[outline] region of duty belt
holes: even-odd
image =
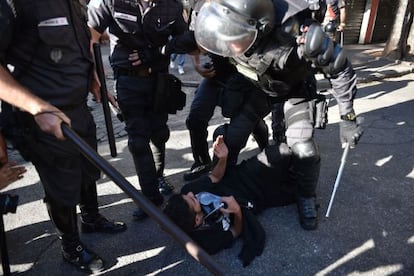
[[[139,67],[132,69],[117,68],[114,70],[115,76],[121,76],[140,77],[149,77],[151,74],[151,68],[150,68],[146,66],[139,66]]]

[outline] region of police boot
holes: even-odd
[[[190,137],[194,162],[194,163],[191,167],[189,172],[184,173],[183,177],[185,181],[190,181],[197,178],[206,173],[210,171],[211,167],[211,158],[208,151],[208,144],[206,138],[207,136],[206,131],[199,131],[201,130],[196,131],[190,130]]]
[[[151,145],[152,152],[153,154],[155,167],[157,178],[157,184],[159,192],[163,195],[169,195],[173,192],[174,188],[167,180],[164,176],[163,174],[165,165],[165,142],[162,140],[158,141],[154,139],[152,144]]]
[[[159,192],[164,195],[169,195],[173,192],[174,188],[165,177],[166,176],[162,176],[157,178]]]
[[[53,223],[62,242],[62,247],[61,247],[63,259],[77,268],[88,273],[95,273],[103,270],[105,267],[104,261],[92,251],[85,247],[80,240],[78,231],[76,207],[69,207],[57,205],[50,202],[46,202],[48,212]]]
[[[290,169],[290,176],[293,183],[297,185],[297,205],[300,223],[305,230],[316,230],[318,223],[317,206],[315,202],[316,196],[316,189],[319,176],[320,166],[320,159],[318,151],[313,141],[309,140],[310,141],[296,143],[292,147],[293,156],[292,157],[292,165]]]
[[[125,231],[128,228],[124,222],[115,221],[111,221],[101,215],[98,211],[98,207],[96,186],[95,182],[91,182],[87,184],[83,182],[81,189],[81,199],[79,204],[81,212],[81,229],[82,233],[92,233],[96,232],[105,233],[117,233]]]

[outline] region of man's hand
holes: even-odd
[[[218,158],[221,159],[226,159],[228,155],[228,149],[224,141],[223,135],[219,135],[213,144],[214,155]]]
[[[138,52],[137,50],[134,50],[133,53],[130,54],[128,59],[131,63],[134,66],[138,66],[142,64],[142,62],[139,57]]]
[[[340,122],[340,139],[342,146],[342,148],[344,148],[346,143],[349,143],[351,149],[355,147],[363,133],[363,128],[358,124],[357,120],[353,121],[350,121],[344,120]]]
[[[226,197],[221,197],[221,201],[225,203],[226,203],[227,207],[225,209],[224,207],[220,209],[221,212],[229,214],[237,214],[241,212],[240,206],[239,205],[233,196],[230,196]]]
[[[221,212],[234,215],[233,220],[233,224],[230,229],[234,238],[238,237],[241,233],[243,227],[242,214],[240,206],[232,195],[228,197],[223,197],[222,196],[221,201],[227,204],[227,208],[221,208],[220,210]]]
[[[161,52],[159,48],[145,48],[139,51],[135,50],[130,54],[128,59],[131,63],[134,66],[138,66],[142,64],[145,65],[149,65],[153,62],[157,60],[162,56]]]
[[[213,65],[211,64],[204,64],[202,65],[198,64],[196,65],[195,63],[194,68],[202,77],[207,78],[211,78],[215,76],[216,74],[216,72]]]
[[[101,83],[98,76],[97,72],[95,70],[94,74],[91,88],[91,92],[96,102],[100,103],[102,97],[100,89],[101,87]],[[108,100],[115,108],[119,109],[119,107],[117,101],[113,95],[109,92],[107,90],[107,94]],[[105,71],[104,74],[106,75]]]
[[[70,126],[70,119],[61,111],[55,107],[50,105],[47,110],[38,113],[34,115],[34,119],[39,126],[41,130],[47,133],[51,134],[55,136],[60,140],[64,140],[65,138],[62,132],[61,127],[62,121]]]
[[[100,91],[101,83],[97,74],[96,69],[93,74],[93,78],[91,88],[91,92],[96,102],[101,102],[101,93]]]
[[[16,166],[16,162],[9,162],[5,164],[0,168],[0,190],[6,187],[13,182],[14,182],[22,178],[23,178],[23,174],[27,171],[26,170],[23,166]]]

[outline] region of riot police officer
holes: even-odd
[[[12,136],[14,142],[22,155],[33,163],[39,174],[45,193],[45,201],[51,219],[62,241],[62,253],[65,260],[80,269],[95,273],[105,268],[104,263],[100,257],[84,246],[80,239],[77,221],[76,206],[79,202],[81,213],[81,228],[83,233],[98,232],[114,233],[126,230],[125,223],[109,221],[98,212],[96,181],[100,176],[99,170],[76,150],[75,146],[67,140],[61,140],[61,132],[56,130],[57,126],[61,121],[70,122],[73,129],[93,148],[97,149],[96,126],[86,104],[91,85],[93,65],[90,49],[90,35],[86,22],[86,6],[84,1],[60,0],[24,1],[19,0],[11,1],[0,0],[0,55],[1,59],[0,74],[0,87],[10,93],[15,93],[16,99],[11,101],[31,114],[21,111],[10,112],[9,124],[12,120],[17,124],[5,127],[4,131],[16,126],[20,135]],[[54,108],[28,96],[31,93],[59,108]],[[13,110],[10,105],[2,105],[2,113]],[[46,130],[57,135],[53,136],[41,130]],[[59,117],[53,121],[52,116]],[[30,100],[23,102],[25,98]]]
[[[357,91],[356,84],[356,76],[349,61],[338,44],[333,43],[323,31],[318,23],[312,19],[312,15],[307,2],[274,0],[240,1],[223,0],[213,1],[204,4],[197,16],[195,35],[197,43],[207,51],[230,58],[246,81],[256,87],[255,108],[250,113],[260,117],[264,110],[270,111],[269,98],[273,102],[280,101],[284,103],[284,114],[286,126],[286,140],[292,151],[292,166],[289,173],[291,180],[298,184],[297,203],[301,226],[307,230],[317,229],[316,191],[320,168],[320,157],[317,146],[313,138],[313,107],[311,103],[313,97],[306,82],[310,79],[309,74],[313,74],[312,68],[319,68],[329,78],[333,88],[333,94],[338,103],[341,117],[340,130],[340,141],[355,146],[362,134],[362,128],[358,125],[353,107],[353,100]],[[230,137],[233,133],[226,133],[225,137]],[[235,84],[242,82],[240,78]]]
[[[170,135],[167,123],[168,115],[167,111],[156,112],[154,108],[154,97],[158,84],[163,84],[163,80],[159,79],[160,73],[168,73],[169,59],[169,53],[161,54],[160,49],[167,44],[170,38],[184,33],[189,28],[183,16],[183,7],[180,1],[159,0],[155,1],[149,0],[130,1],[122,0],[103,0],[96,4],[90,3],[88,12],[93,41],[98,41],[98,37],[109,27],[111,52],[110,62],[114,72],[115,80],[115,89],[119,106],[125,119],[129,150],[132,155],[142,191],[145,196],[158,206],[164,202],[161,193],[168,194],[174,189],[163,177],[165,157],[165,145]],[[146,217],[146,213],[139,208],[134,214],[135,219],[142,219]]]
[[[245,123],[243,109],[232,110],[231,106],[233,101],[228,99],[234,96],[238,97],[239,93],[233,94],[228,93],[224,96],[225,87],[229,85],[227,81],[237,75],[236,67],[230,63],[228,59],[208,52],[209,62],[200,65],[200,56],[194,56],[193,61],[195,70],[204,77],[200,84],[195,91],[189,114],[186,120],[186,125],[189,131],[191,146],[194,162],[189,171],[184,174],[184,180],[192,180],[207,172],[211,169],[211,159],[209,155],[207,139],[208,133],[207,129],[209,121],[212,117],[216,106],[220,106],[224,117],[230,118],[230,123],[225,126],[230,133],[234,128],[237,134],[237,128],[244,128],[251,129],[250,125]],[[226,137],[228,146],[232,149],[229,156],[228,165],[233,167],[237,162],[238,154],[247,141],[247,137],[239,137],[235,135],[231,137]],[[268,143],[268,130],[265,122],[258,117],[257,120],[253,120],[256,124],[252,133],[260,148],[263,149]],[[198,12],[204,1],[199,0],[191,4],[193,8],[190,29],[194,29],[194,23]]]

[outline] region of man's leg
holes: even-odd
[[[110,221],[100,214],[98,208],[98,201],[96,181],[100,178],[100,171],[85,157],[79,154],[78,156],[80,165],[76,169],[80,171],[81,176],[80,177],[81,185],[79,205],[81,212],[81,229],[83,233],[101,232],[110,233],[116,233],[125,231],[127,227],[124,222],[116,222]],[[71,118],[77,122],[82,121],[81,127],[79,127],[78,131],[84,141],[86,141],[93,149],[97,150],[96,130],[96,126],[93,120],[92,116],[86,108],[81,109],[83,110],[72,115]]]
[[[224,137],[226,144],[229,150],[228,158],[227,162],[228,166],[236,165],[239,153],[245,146],[250,134],[258,135],[260,132],[259,147],[265,146],[268,142],[268,135],[267,126],[263,120],[263,119],[270,111],[271,106],[267,95],[259,90],[258,91],[252,90],[250,94],[246,99],[240,111],[233,117],[231,119],[226,131],[226,135]]]
[[[80,269],[91,273],[98,272],[104,269],[104,261],[92,251],[86,248],[80,240],[77,221],[76,206],[65,206],[53,201],[46,195],[45,201],[50,218],[56,229],[59,237],[62,242],[62,253],[64,260],[70,263]]]
[[[320,159],[319,152],[313,138],[313,127],[310,116],[310,105],[306,99],[290,99],[285,104],[285,109],[284,107],[287,128],[286,135],[288,144],[292,150],[292,165],[289,172],[293,183],[297,185],[297,203],[300,222],[302,227],[307,230],[313,230],[317,228],[316,190],[320,169]]]
[[[126,76],[118,76],[115,86],[118,97],[118,102],[125,119],[126,129],[128,136],[128,147],[133,159],[142,193],[156,206],[160,206],[163,202],[163,198],[159,191],[156,172],[156,167],[153,153],[151,149],[150,142],[154,121],[153,100],[153,94],[157,80],[155,76],[144,78],[138,78]],[[135,219],[142,219],[148,216],[142,209],[138,208],[133,215]],[[163,114],[165,122],[168,120],[168,113]]]
[[[184,174],[184,179],[188,181],[196,178],[210,170],[211,162],[211,158],[209,154],[209,149],[207,140],[208,134],[207,128],[209,120],[212,118],[215,108],[218,103],[221,86],[216,81],[209,79],[204,79],[196,90],[194,97],[186,123],[190,136],[191,147],[193,155],[194,163],[191,168],[190,171]]]
[[[151,144],[151,148],[153,155],[156,172],[157,179],[159,192],[164,195],[170,195],[174,188],[167,180],[164,176],[165,161],[165,157],[166,143],[168,141],[170,134],[169,129],[166,122],[165,116],[162,115],[158,118],[153,120],[154,122],[154,130],[152,131]]]

